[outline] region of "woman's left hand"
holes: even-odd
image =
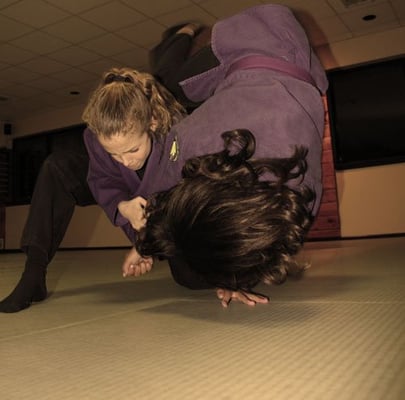
[[[152,269],[153,265],[153,258],[149,257],[144,257],[140,256],[136,249],[132,248],[127,254],[123,263],[122,267],[122,271],[123,277],[133,276],[137,277],[147,273]]]
[[[226,289],[221,288],[217,288],[216,291],[217,296],[221,301],[222,307],[228,307],[228,306],[232,300],[236,301],[241,302],[250,306],[254,306],[258,303],[265,304],[269,302],[269,297],[260,294],[249,292],[244,290],[234,291]]]

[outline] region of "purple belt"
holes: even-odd
[[[286,74],[297,79],[304,81],[316,87],[317,87],[314,80],[309,72],[302,68],[294,64],[278,59],[266,56],[258,55],[251,55],[240,59],[233,63],[228,70],[226,76],[237,70],[257,68],[265,68]]]

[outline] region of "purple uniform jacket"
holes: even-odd
[[[306,34],[289,9],[283,6],[270,4],[250,8],[237,15],[221,21],[213,26],[211,43],[213,51],[220,62],[219,66],[181,82],[184,91],[191,100],[205,100],[203,104],[171,129],[164,142],[154,142],[142,181],[135,173],[114,160],[103,150],[94,134],[88,128],[84,134],[90,158],[88,181],[95,198],[114,224],[122,227],[132,242],[135,232],[117,210],[118,202],[138,196],[148,197],[153,193],[173,187],[181,178],[181,170],[186,160],[195,156],[221,151],[224,147],[221,135],[224,131],[236,129],[249,129],[256,137],[256,151],[254,157],[290,157],[298,144],[309,149],[307,158],[308,169],[303,182],[290,182],[290,186],[306,184],[316,192],[316,199],[313,205],[313,215],[318,211],[322,191],[321,174],[321,158],[324,123],[324,109],[321,95],[327,90],[327,82],[324,70],[310,47]],[[236,61],[248,55],[263,55],[286,61],[308,72],[312,78],[313,84],[276,70],[260,67],[233,71],[228,74],[229,67]],[[169,155],[173,140],[178,140],[179,156],[176,161],[170,161]]]

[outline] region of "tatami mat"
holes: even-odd
[[[274,400],[401,400],[405,398],[405,294],[405,237],[397,238],[308,243],[301,256],[313,263],[303,279],[275,287],[259,287],[272,298],[270,304],[252,308],[234,303],[227,309],[221,308],[212,291],[191,291],[174,284],[165,263],[157,264],[152,272],[141,279],[123,280],[120,275],[120,266],[125,250],[60,251],[49,269],[48,282],[52,295],[43,303],[16,314],[0,314],[0,396],[2,400],[79,400],[83,399],[186,400]],[[0,254],[0,296],[5,297],[18,279],[23,261],[22,254]]]

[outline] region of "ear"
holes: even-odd
[[[155,132],[158,126],[158,121],[153,117],[152,116],[150,126],[150,130],[153,132]]]

